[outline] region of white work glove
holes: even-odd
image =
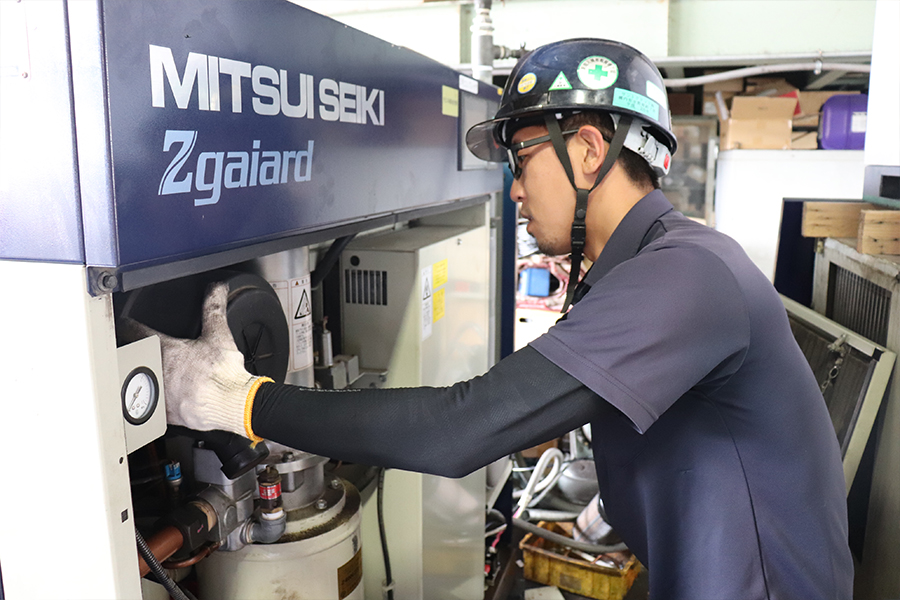
[[[142,336],[157,335],[161,342],[167,418],[168,424],[184,426],[196,430],[223,430],[233,432],[257,441],[261,439],[253,434],[250,422],[252,403],[259,385],[272,379],[250,375],[244,368],[244,357],[236,346],[226,319],[228,284],[218,283],[212,286],[204,300],[201,337],[195,340],[175,338],[158,332],[132,319],[123,324],[129,333]]]

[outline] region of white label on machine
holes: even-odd
[[[291,371],[297,371],[310,367],[313,363],[313,358],[311,298],[310,275],[290,280],[290,289],[289,320],[291,332]]]
[[[468,92],[472,94],[478,94],[479,85],[477,80],[471,78],[461,74],[459,76],[459,89]]]
[[[853,112],[851,118],[851,132],[856,133],[865,132],[867,128],[867,112]]]
[[[422,269],[420,278],[421,286],[422,308],[421,321],[422,319],[422,341],[428,339],[432,333],[433,311],[433,296],[432,292],[433,278],[432,268],[430,265]]]
[[[289,298],[288,282],[286,280],[268,281],[278,297],[285,315],[289,313]]]

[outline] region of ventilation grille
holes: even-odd
[[[387,271],[382,271],[347,269],[344,274],[345,303],[350,304],[372,305],[387,306]]]
[[[835,264],[830,264],[828,298],[826,316],[839,324],[880,345],[886,345],[889,325],[889,313],[891,301],[891,292]]]

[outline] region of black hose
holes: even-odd
[[[318,287],[333,267],[341,253],[355,236],[355,234],[351,234],[335,240],[318,263],[311,276],[310,287],[314,289]]]
[[[171,578],[156,558],[149,546],[137,529],[135,529],[136,540],[139,553],[147,564],[158,581],[175,600],[198,600],[189,591],[183,588]]]
[[[529,522],[518,518],[513,518],[513,525],[517,527],[554,543],[574,549],[594,554],[598,554],[624,551],[628,547],[623,543],[611,545],[597,545],[585,542],[580,542],[566,536],[553,532],[547,530]]]
[[[385,572],[385,586],[387,590],[387,600],[393,600],[393,587],[394,583],[392,577],[384,523],[383,510],[383,493],[385,470],[383,467],[379,472],[378,478],[377,497],[377,516],[383,556]]]

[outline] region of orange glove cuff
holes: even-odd
[[[255,434],[252,429],[252,410],[256,394],[260,386],[264,383],[274,383],[274,380],[268,377],[259,377],[254,382],[248,392],[244,410],[244,426],[247,437],[254,442],[259,442],[264,439]]]

